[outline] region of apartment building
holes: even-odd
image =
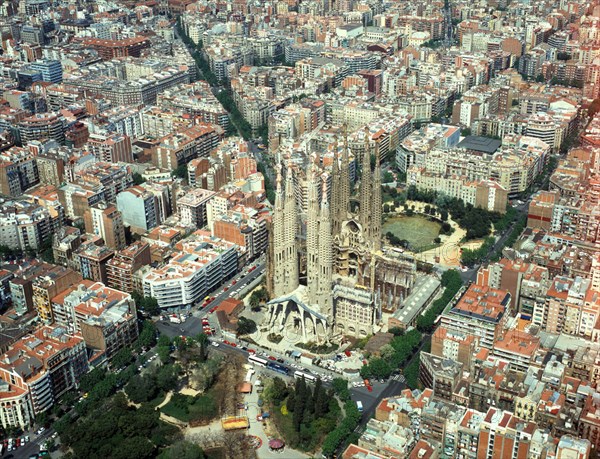
[[[50,409],[59,396],[76,386],[81,376],[87,372],[88,364],[85,343],[81,335],[67,333],[66,329],[60,326],[44,326],[18,340],[7,352],[0,357],[0,421],[5,429],[12,427],[26,429],[31,426],[36,416]]]
[[[162,221],[159,209],[157,197],[151,192],[147,190],[142,186],[133,186],[121,192],[117,195],[116,202],[117,208],[122,215],[124,224],[131,227],[132,231],[143,233],[159,225]]]
[[[199,118],[202,122],[219,125],[224,131],[228,130],[230,125],[229,114],[214,95],[208,83],[201,81],[197,81],[188,85],[182,85],[169,89],[158,95],[156,104],[160,107],[173,110],[179,110]]]
[[[156,61],[148,61],[143,59],[127,58],[96,63],[71,72],[69,79],[62,82],[65,87],[86,91],[102,93],[103,98],[118,106],[130,106],[151,105],[155,103],[157,94],[173,86],[184,83],[189,83],[192,70],[187,65],[171,66],[167,63]],[[124,66],[128,66],[125,72]]]
[[[150,244],[142,241],[137,241],[123,249],[116,252],[114,257],[107,263],[107,285],[112,288],[129,293],[133,293],[134,289],[134,275],[141,267],[150,265],[151,261],[151,255]]]
[[[424,169],[410,168],[408,174],[407,183],[416,185],[419,178],[425,173],[433,177],[443,177],[447,179],[457,177],[471,181],[492,180],[504,189],[509,196],[525,191],[533,182],[542,170],[550,151],[549,146],[538,139],[522,136],[506,137],[503,145],[491,154],[476,151],[471,148],[467,150],[458,148],[445,150],[439,149],[433,149],[425,157]],[[446,186],[450,187],[453,182],[447,181]],[[495,198],[495,192],[487,195]],[[426,185],[432,185],[427,180]]]
[[[421,352],[420,357],[419,380],[423,386],[433,389],[435,396],[449,401],[453,399],[453,395],[457,387],[462,375],[463,367],[462,363],[453,360],[441,358],[429,353]],[[437,441],[442,441],[442,437],[441,432],[433,433],[431,438]]]
[[[21,141],[25,144],[33,140],[44,140],[42,139],[54,140],[60,144],[64,144],[66,121],[63,115],[58,112],[49,112],[45,113],[39,113],[25,118],[19,123],[17,127]]]
[[[140,57],[142,50],[150,47],[150,40],[147,38],[139,36],[117,40],[94,38],[83,38],[83,44],[96,50],[103,60],[109,60],[124,57]]]
[[[81,333],[87,347],[102,354],[103,359],[110,359],[123,347],[132,343],[138,336],[138,332],[136,306],[130,294],[107,287],[104,283],[85,280],[53,298],[52,305],[56,321],[73,333]]]
[[[419,190],[430,191],[435,191],[454,198],[461,199],[464,203],[493,212],[505,213],[508,203],[508,191],[501,185],[493,180],[472,181],[463,176],[447,176],[440,174],[428,172],[425,168],[419,168],[412,166],[408,171],[408,181]]]
[[[492,350],[493,344],[502,332],[511,308],[511,294],[505,291],[475,284],[471,284],[453,306],[441,315],[441,325],[446,329],[478,337],[480,346]]]
[[[207,124],[199,124],[190,128],[175,132],[166,136],[161,139],[159,144],[152,152],[152,162],[155,167],[169,170],[173,170],[180,166],[188,163],[193,159],[200,157],[208,157],[210,152],[216,147],[224,135],[224,132],[219,126]]]
[[[212,235],[230,242],[234,243],[246,253],[246,257],[250,260],[255,258],[264,253],[267,248],[268,240],[267,217],[255,210],[250,208],[243,208],[239,207],[233,209],[225,215],[221,215],[209,222]]]
[[[434,123],[430,123],[422,128],[413,132],[403,139],[397,149],[396,156],[396,163],[399,169],[403,172],[407,172],[411,166],[423,167],[425,155],[434,148],[449,149],[456,146],[460,140],[460,129],[455,126],[448,126]]]
[[[53,255],[55,263],[69,268],[73,262],[73,257],[74,253],[79,247],[82,241],[81,232],[79,228],[67,226],[64,226],[54,233],[52,240]]]
[[[33,156],[28,150],[17,147],[13,147],[1,153],[0,154],[0,193],[4,195],[17,197],[33,186],[39,183],[40,179],[37,162]]]
[[[166,265],[156,268],[152,268],[144,275],[142,280],[144,295],[156,298],[161,308],[167,308],[180,307],[193,304],[202,299],[210,291],[235,274],[238,268],[238,257],[237,248],[235,244],[212,237],[209,233],[198,231],[192,237],[180,242],[176,246],[177,251]]]
[[[34,158],[37,165],[40,185],[50,185],[58,187],[61,185],[64,179],[65,172],[64,165],[64,159],[51,155],[46,155],[40,154]],[[0,185],[2,179],[0,177]]]
[[[72,181],[78,184],[89,186],[93,188],[102,190],[104,193],[104,199],[111,204],[116,204],[116,196],[121,192],[133,185],[133,179],[131,167],[127,165],[98,161],[80,171]]]
[[[116,207],[99,202],[88,209],[84,215],[85,228],[87,233],[96,235],[102,238],[108,247],[114,250],[119,250],[125,247],[125,232],[122,214],[118,211]]]
[[[477,452],[477,457],[528,457],[530,447],[533,435],[537,427],[535,423],[531,422],[525,422],[509,412],[504,411],[491,407],[486,413],[480,428],[479,438]]]
[[[195,188],[187,192],[181,197],[177,198],[177,211],[179,215],[181,223],[185,225],[192,226],[199,229],[204,227],[208,223],[207,216],[207,205],[212,200],[215,195],[215,192],[199,188]]]
[[[33,306],[41,320],[46,323],[52,323],[54,320],[52,312],[52,298],[72,285],[82,280],[81,274],[71,269],[60,266],[52,266],[52,267],[44,272],[39,276],[32,279]]]
[[[37,250],[46,242],[50,241],[54,230],[57,224],[62,224],[62,219],[54,217],[47,208],[41,206],[24,200],[6,201],[0,205],[0,244],[15,249],[24,250]]]
[[[67,183],[58,189],[58,198],[65,211],[65,216],[74,219],[81,218],[95,205],[101,204],[105,199],[106,193],[101,185],[83,185],[71,183]]]
[[[509,330],[497,338],[493,345],[492,355],[509,363],[509,367],[518,371],[525,372],[533,364],[535,356],[540,347],[540,339],[527,333],[521,332],[514,330]]]
[[[133,157],[130,137],[123,134],[111,133],[106,135],[92,134],[88,138],[86,146],[87,150],[96,156],[99,161],[110,163],[119,163],[117,162],[133,163]]]
[[[93,243],[88,243],[80,245],[73,255],[74,260],[73,263],[77,267],[83,278],[105,283],[107,282],[107,263],[113,258],[115,251],[105,245],[97,245]]]

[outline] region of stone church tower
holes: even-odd
[[[381,227],[382,207],[380,162],[377,144],[371,141],[368,130],[364,130],[364,151],[355,151],[355,156],[360,163],[362,172],[358,197],[359,211],[351,212],[350,150],[345,129],[343,146],[339,154],[337,140],[334,145],[334,158],[330,177],[320,168],[318,156],[311,156],[307,170],[306,231],[306,287],[300,285],[299,276],[300,233],[299,210],[294,191],[294,170],[288,165],[283,188],[281,169],[278,170],[276,195],[271,232],[269,269],[273,280],[272,289],[274,300],[269,303],[268,328],[278,332],[289,326],[295,329],[306,339],[315,339],[319,342],[328,341],[334,333],[353,335],[359,337],[372,333],[374,325],[378,319],[379,293],[375,287],[376,261],[381,253]],[[371,168],[371,154],[375,154],[375,169]]]
[[[288,166],[286,177],[285,193],[282,189],[281,169],[278,170],[276,195],[272,229],[272,257],[273,293],[274,297],[280,297],[288,294],[297,289],[299,284],[298,251],[296,245],[296,238],[298,231],[297,207],[294,195],[292,169]]]

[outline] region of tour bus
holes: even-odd
[[[265,367],[267,366],[268,360],[265,359],[257,356],[255,355],[249,355],[248,360],[249,364],[250,363],[256,364],[260,366]]]
[[[304,377],[306,380],[311,381],[316,381],[317,378],[313,375],[305,372],[300,371],[296,371],[294,374],[295,378],[300,378]]]
[[[278,372],[282,374],[287,375],[289,374],[289,368],[285,366],[275,362],[267,362],[267,367],[272,370]]]

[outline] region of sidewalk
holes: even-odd
[[[270,459],[274,458],[283,459],[303,459],[313,457],[306,454],[286,447],[282,452],[274,452],[270,451],[268,445],[269,439],[265,433],[262,422],[256,420],[257,415],[261,414],[262,410],[258,405],[259,394],[253,390],[251,394],[245,395],[244,400],[248,405],[247,413],[250,424],[248,434],[258,437],[262,440],[262,445],[257,451],[257,455],[259,459]]]

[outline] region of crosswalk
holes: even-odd
[[[359,435],[362,435],[366,429],[367,428],[363,425],[359,424],[355,429],[354,432]]]
[[[405,377],[401,374],[397,374],[399,375],[395,375],[391,378],[395,381],[398,381],[402,383],[405,383],[406,381]]]

